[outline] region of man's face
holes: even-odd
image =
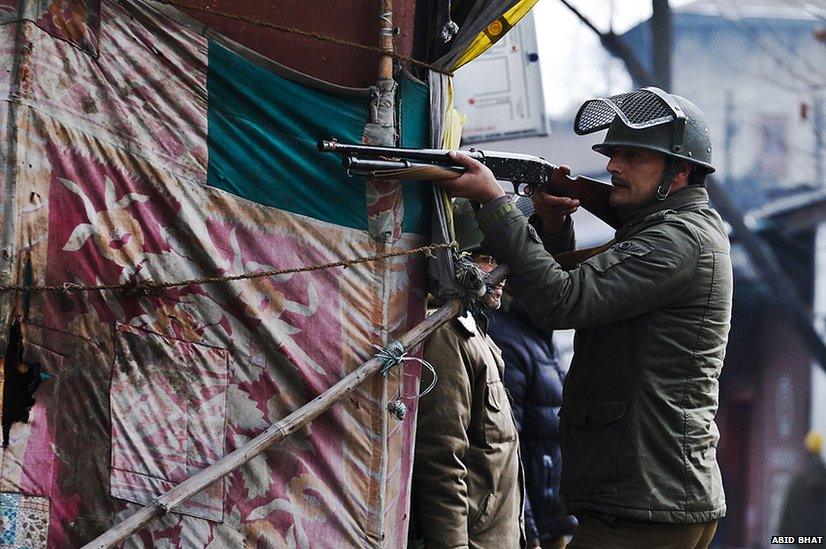
[[[613,187],[609,202],[614,209],[621,211],[632,211],[651,204],[655,200],[656,190],[660,183],[665,167],[665,155],[649,150],[633,147],[624,147],[620,146],[614,148],[607,167],[610,174]]]
[[[496,310],[500,308],[505,282],[504,280],[489,290],[482,299],[484,308],[490,310]],[[498,264],[494,257],[481,253],[474,253],[472,257],[475,264],[485,273],[490,273]]]

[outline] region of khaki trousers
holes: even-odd
[[[579,524],[571,542],[566,547],[570,549],[707,549],[713,539],[717,525],[717,520],[695,524],[678,524],[649,522],[625,519],[609,515],[594,513],[585,513],[579,517]]]

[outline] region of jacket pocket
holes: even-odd
[[[589,265],[597,271],[603,273],[615,266],[633,257],[642,257],[653,251],[654,247],[650,244],[639,240],[628,240],[617,243],[606,251],[587,260],[584,264]]]
[[[494,493],[490,492],[480,503],[478,509],[474,510],[472,509],[473,505],[472,504],[468,518],[468,529],[471,533],[476,532],[482,528],[485,525],[486,519],[490,514],[494,504],[496,497]]]
[[[568,500],[582,496],[617,492],[618,478],[618,460],[624,422],[620,421],[626,413],[626,401],[573,401],[565,403],[560,413],[563,420],[561,426],[562,435],[563,465],[561,485],[562,492]]]
[[[485,389],[484,426],[485,443],[490,444],[507,442],[516,440],[517,435],[509,399],[501,379],[487,381]]]

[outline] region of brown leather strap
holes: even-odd
[[[588,259],[609,249],[615,242],[614,238],[604,244],[599,246],[565,252],[555,255],[554,258],[564,270],[572,269]]]

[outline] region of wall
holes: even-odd
[[[779,535],[776,526],[788,482],[803,460],[802,440],[807,431],[810,399],[807,364],[810,359],[808,353],[778,311],[754,295],[739,303],[735,309],[731,338],[721,380],[721,405],[717,420],[722,433],[718,454],[723,472],[729,510],[726,518],[721,523],[717,541],[725,547],[766,546],[772,535]]]
[[[311,2],[299,0],[279,0],[277,9],[273,9],[271,3],[252,0],[217,0],[209,3],[210,13],[198,10],[184,10],[189,14],[219,33],[271,59],[298,71],[332,83],[352,87],[365,87],[375,84],[379,55],[375,53],[279,31],[260,25],[247,23],[218,15],[223,13],[256,19],[270,23],[328,35],[344,40],[377,47],[379,39],[378,31],[379,25],[380,1],[340,2],[333,0],[318,0]],[[409,56],[413,48],[415,0],[397,0],[393,2],[394,25],[399,27],[400,33],[395,39],[396,52]]]

